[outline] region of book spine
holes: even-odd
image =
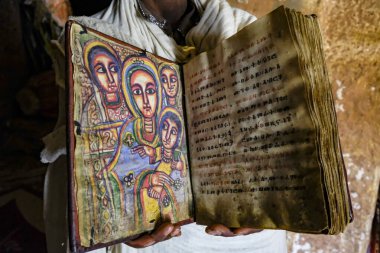
[[[73,180],[74,166],[74,151],[75,149],[73,115],[73,81],[72,77],[73,71],[73,65],[71,61],[71,37],[70,35],[71,31],[72,21],[67,21],[65,28],[65,54],[68,54],[65,56],[66,62],[66,81],[65,79],[66,87],[66,97],[65,101],[66,111],[66,140],[67,158],[68,180],[68,217],[69,244],[71,252],[84,252],[78,245],[79,240],[78,225],[77,227],[78,222],[77,217],[75,214],[76,204],[75,206],[74,184]]]

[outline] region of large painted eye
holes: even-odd
[[[164,121],[163,128],[164,130],[168,130],[168,124],[165,122]]]
[[[142,93],[141,89],[135,89],[134,91],[133,89],[133,94],[136,95],[141,95]]]
[[[96,72],[99,73],[105,73],[106,71],[105,67],[101,66],[100,66],[96,68]]]
[[[167,77],[163,75],[162,77],[161,75],[161,82],[165,84],[168,82]]]
[[[156,92],[154,88],[148,88],[146,91],[147,94],[154,94]]]
[[[115,64],[111,65],[110,64],[109,70],[110,68],[110,71],[115,73],[119,70],[118,69],[117,65],[113,65]]]
[[[177,77],[175,76],[171,76],[170,79],[171,84],[172,83],[177,82]]]
[[[178,132],[176,128],[174,126],[171,131],[172,136],[173,135],[177,135]]]

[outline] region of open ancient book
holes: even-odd
[[[335,234],[343,231],[352,218],[352,214],[345,172],[338,135],[337,124],[332,93],[322,51],[321,37],[315,16],[306,16],[294,11],[281,7],[247,27],[209,52],[202,53],[182,66],[72,22],[67,27],[68,85],[68,129],[69,143],[71,242],[74,251],[85,251],[132,238],[153,229],[160,223],[167,221],[184,224],[193,221],[205,225],[220,223],[230,227],[249,227],[271,229],[282,229],[301,232]]]

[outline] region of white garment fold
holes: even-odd
[[[44,163],[51,163],[57,160],[61,155],[65,155],[66,153],[66,125],[62,125],[57,128],[52,132],[47,135],[42,139],[45,146],[41,153],[41,162]]]
[[[101,32],[153,53],[170,60],[183,63],[189,60],[189,54],[186,47],[177,45],[174,39],[168,36],[155,24],[147,21],[140,13],[137,6],[136,0],[132,0],[124,1],[114,0],[111,4],[109,8],[96,14],[92,18],[84,17],[71,17],[70,20],[75,20],[86,26],[93,28]],[[224,0],[201,1],[195,0],[195,6],[202,15],[198,24],[190,30],[186,36],[186,45],[193,47],[193,53],[198,54],[202,52],[213,48],[223,40],[233,35],[248,24],[254,21],[255,17],[248,13],[242,10],[233,8]]]
[[[287,253],[286,236],[286,232],[278,230],[267,230],[254,234],[244,236],[230,237],[224,237],[208,235],[204,232],[205,227],[193,223],[181,227],[182,235],[146,248],[140,249],[131,248],[124,244],[120,244],[112,248],[112,253]],[[99,250],[93,251],[90,253],[107,253],[103,248]]]

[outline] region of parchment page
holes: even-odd
[[[321,170],[317,159],[316,132],[311,120],[305,94],[304,83],[300,74],[297,53],[294,48],[283,7],[252,24],[210,52],[202,54],[184,66],[186,89],[186,99],[192,171],[192,182],[195,199],[196,221],[201,224],[221,223],[231,227],[249,226],[259,228],[274,228],[310,232],[319,232],[328,227],[327,215],[321,182]]]

